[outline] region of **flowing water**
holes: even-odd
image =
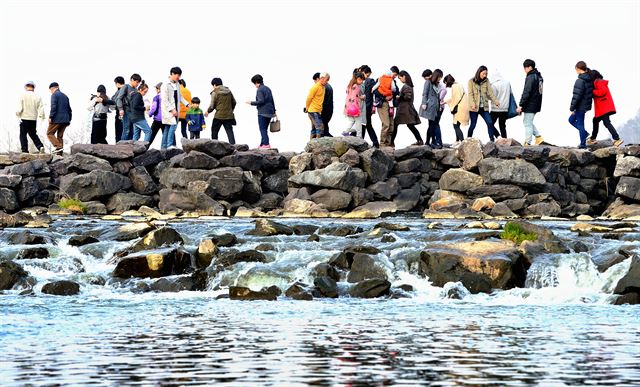
[[[240,386],[273,385],[587,385],[640,385],[640,306],[610,306],[612,290],[629,267],[629,258],[601,273],[594,264],[623,247],[631,250],[640,248],[640,233],[628,233],[621,241],[604,239],[599,235],[580,238],[591,252],[549,255],[537,260],[528,272],[526,288],[472,295],[459,300],[446,299],[443,290],[416,274],[415,265],[422,247],[444,241],[473,240],[480,231],[460,228],[461,222],[442,222],[441,229],[428,229],[422,220],[395,217],[391,221],[411,227],[410,231],[390,233],[397,240],[384,243],[367,235],[376,221],[282,220],[285,224],[356,225],[366,230],[360,237],[320,237],[320,242],[307,242],[307,236],[254,237],[244,234],[253,227],[250,220],[183,221],[169,224],[185,237],[187,248],[193,249],[203,237],[232,232],[242,243],[234,248],[245,250],[269,242],[276,250],[266,252],[269,263],[240,263],[210,279],[208,292],[138,293],[139,283],[110,280],[114,266],[106,262],[115,252],[133,243],[108,240],[78,248],[66,244],[71,234],[112,230],[122,223],[93,220],[56,220],[47,231],[35,231],[54,239],[48,246],[52,258],[19,261],[37,281],[33,295],[18,295],[18,291],[6,291],[0,298],[0,385],[72,384],[77,385],[211,385],[224,383]],[[385,270],[393,285],[410,284],[416,289],[405,298],[364,300],[345,297],[330,300],[296,301],[282,297],[276,302],[217,299],[231,284],[259,288],[274,284],[284,289],[294,281],[312,282],[310,272],[317,263],[327,262],[332,255],[353,244],[375,246],[384,251],[374,257]],[[71,279],[81,283],[81,295],[69,297],[46,296],[39,291],[48,280]],[[0,257],[13,258],[23,246],[12,246],[3,241],[16,230],[0,231]],[[568,222],[544,223],[566,241],[576,240]]]

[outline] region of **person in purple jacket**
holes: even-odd
[[[151,136],[149,144],[150,148],[159,130],[163,130],[164,126],[162,123],[161,100],[160,99],[160,89],[162,85],[162,81],[155,86],[157,93],[154,97],[149,111],[149,115],[153,120],[151,127]]]

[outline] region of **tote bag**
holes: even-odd
[[[518,115],[517,110],[517,106],[513,93],[510,93],[509,104],[509,108],[507,114],[507,119],[510,119],[515,117]]]
[[[280,121],[277,117],[273,117],[270,123],[269,128],[270,132],[275,133],[275,132],[279,132],[281,130]]]

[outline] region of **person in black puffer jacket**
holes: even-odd
[[[580,149],[586,149],[586,140],[589,135],[585,129],[584,122],[586,112],[592,109],[593,87],[593,81],[590,75],[590,70],[584,61],[580,61],[576,64],[575,68],[578,78],[574,84],[573,95],[570,106],[571,114],[568,122],[578,130],[580,135]]]
[[[535,136],[535,145],[539,145],[543,142],[543,138],[538,131],[533,122],[536,113],[540,112],[541,108],[543,91],[543,80],[542,76],[536,67],[535,61],[531,59],[526,59],[523,63],[523,67],[526,74],[526,78],[524,87],[517,111],[520,114],[524,113],[523,122],[525,129],[525,146],[531,145],[532,136]]]

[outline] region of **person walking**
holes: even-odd
[[[330,76],[331,75],[327,74],[324,86],[324,96],[323,100],[322,107],[321,117],[323,125],[323,130],[322,137],[333,137],[329,131],[329,123],[332,118],[334,109],[333,89],[331,85],[329,84]]]
[[[585,116],[587,111],[591,110],[592,106],[593,91],[594,85],[590,74],[590,70],[584,61],[579,61],[575,66],[575,70],[578,75],[573,88],[573,94],[570,106],[571,114],[569,118],[569,123],[579,131],[580,140],[579,149],[587,149],[586,140],[589,135],[585,128],[584,123]]]
[[[511,86],[509,81],[504,79],[499,71],[495,70],[492,77],[491,87],[496,98],[499,102],[499,106],[492,103],[490,114],[493,123],[499,125],[500,137],[507,138],[506,123],[508,119],[508,113],[510,102],[510,98],[512,94]]]
[[[145,114],[147,110],[144,101],[144,97],[148,91],[148,85],[142,80],[136,92],[131,94],[130,101],[130,119],[133,130],[132,140],[137,141],[140,139],[141,133],[144,133],[143,141],[150,142],[152,134],[152,131],[146,120]]]
[[[347,119],[347,128],[342,133],[343,136],[353,136],[362,137],[362,123],[361,119],[365,104],[364,101],[365,97],[361,86],[365,79],[364,73],[359,72],[357,68],[353,73],[350,81],[346,89],[346,97],[344,109],[344,114]]]
[[[454,77],[450,74],[449,74],[444,77],[444,85],[451,90],[449,98],[444,102],[447,104],[452,115],[452,121],[456,139],[454,146],[459,146],[464,139],[463,133],[461,129],[461,125],[468,125],[470,120],[469,113],[469,105],[468,98],[464,90],[463,86],[456,82]]]
[[[438,121],[441,106],[440,87],[440,81],[443,75],[442,70],[437,69],[432,72],[431,77],[427,81],[423,94],[426,93],[426,97],[424,96],[420,111],[420,116],[428,120],[429,124],[427,132],[427,137],[431,141],[426,145],[429,145],[436,149],[442,149],[442,140],[441,133]]]
[[[543,90],[543,77],[537,69],[534,61],[530,59],[526,59],[523,63],[524,72],[526,73],[525,83],[517,111],[518,115],[524,113],[523,120],[523,124],[525,128],[525,135],[524,146],[531,145],[532,136],[535,136],[535,145],[540,145],[543,141],[543,137],[541,136],[533,122],[535,116],[541,109]]]
[[[223,85],[221,78],[213,78],[211,82],[213,89],[211,93],[211,101],[209,107],[205,113],[205,117],[215,110],[215,114],[211,125],[212,129],[211,135],[213,139],[217,140],[220,128],[224,126],[229,144],[235,144],[235,140],[233,128],[236,123],[234,112],[236,101],[230,89]]]
[[[37,133],[37,119],[44,120],[45,116],[43,103],[41,97],[35,94],[35,82],[29,81],[24,84],[25,93],[21,95],[16,113],[17,116],[20,120],[20,132],[19,136],[22,153],[28,153],[28,143],[27,136],[29,136],[40,153],[44,153],[44,146]]]
[[[70,124],[72,117],[72,111],[68,97],[60,91],[58,82],[53,82],[48,86],[52,94],[49,118],[49,125],[47,131],[47,136],[54,148],[53,154],[62,155],[64,144],[63,139],[65,130]]]
[[[265,85],[263,78],[260,74],[256,74],[251,79],[251,81],[257,89],[255,101],[248,101],[245,103],[257,107],[259,128],[261,135],[261,142],[259,148],[262,149],[269,149],[271,148],[268,135],[269,125],[272,118],[277,117],[274,99],[270,88]]]
[[[313,85],[310,89],[306,99],[305,108],[312,125],[310,136],[311,139],[320,138],[324,132],[324,127],[321,115],[323,105],[326,80],[328,75],[327,73],[323,73]]]
[[[119,91],[115,100],[119,115],[122,121],[122,133],[121,140],[133,140],[133,132],[132,123],[130,117],[131,113],[130,100],[133,94],[137,92],[137,88],[142,80],[141,76],[136,73],[131,75],[129,84],[122,87]]]
[[[192,95],[190,91],[186,86],[186,82],[183,78],[179,80],[180,88],[180,94],[181,96],[179,116],[179,120],[181,128],[181,134],[183,138],[188,138],[187,122],[186,117],[187,112],[189,109],[189,104],[192,99]]]
[[[112,96],[111,100],[115,102],[115,110],[116,116],[114,128],[115,130],[115,143],[119,142],[122,138],[123,125],[122,116],[118,107],[116,102],[119,97],[120,93],[124,91],[125,79],[121,76],[117,76],[114,81],[116,88],[116,93]]]
[[[160,93],[161,91],[162,81],[155,86],[157,94],[153,98],[150,109],[148,115],[152,118],[151,131],[151,137],[149,141],[149,148],[155,140],[158,132],[163,129],[162,119],[161,104],[161,97]]]
[[[179,66],[171,68],[168,82],[163,83],[161,87],[161,106],[162,122],[164,126],[161,147],[161,149],[175,148],[176,145],[175,132],[178,122],[179,111],[178,111],[181,98],[179,86],[179,82],[182,71]]]
[[[488,76],[488,70],[486,66],[480,66],[476,72],[475,76],[468,81],[468,88],[470,108],[470,126],[468,130],[467,137],[473,137],[473,133],[477,123],[478,116],[481,116],[487,126],[489,138],[493,143],[495,137],[501,135],[495,128],[489,112],[490,101],[497,107],[501,106],[500,102],[497,100],[489,81]]]
[[[372,142],[372,145],[376,148],[380,147],[377,136],[372,124],[371,118],[373,113],[374,106],[373,95],[373,91],[372,91],[375,81],[370,78],[372,71],[368,65],[362,65],[359,70],[366,76],[363,85],[365,100],[365,115],[362,123],[363,126],[362,135],[363,140],[365,133],[368,134]]]
[[[605,80],[600,72],[596,70],[591,70],[591,76],[594,81],[593,96],[595,114],[593,120],[593,130],[591,136],[587,141],[587,144],[595,144],[599,129],[599,123],[602,122],[609,131],[614,141],[613,145],[618,147],[624,142],[620,138],[615,128],[611,123],[610,116],[616,113],[615,106],[608,85],[609,81]]]
[[[390,71],[382,75],[372,89],[378,102],[376,104],[377,112],[382,124],[380,139],[380,145],[383,147],[395,147],[393,140],[393,115],[391,109],[391,105],[394,93],[396,93],[394,80],[398,74],[391,70]]]
[[[413,145],[423,145],[424,143],[419,132],[415,126],[421,124],[420,117],[413,104],[414,102],[414,94],[413,90],[414,86],[410,75],[407,71],[403,70],[399,72],[399,78],[403,85],[396,99],[397,112],[394,121],[395,135],[400,125],[406,125],[415,137],[416,141]]]
[[[106,96],[106,89],[104,85],[99,85],[97,88],[97,94],[91,96],[88,108],[88,110],[93,112],[92,117],[92,127],[90,140],[91,144],[107,144],[107,116],[111,111],[111,107],[116,104]]]

